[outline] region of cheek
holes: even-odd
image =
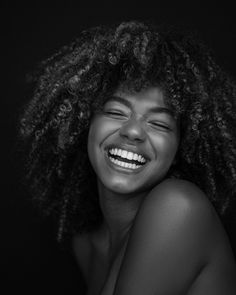
[[[167,134],[168,135],[164,135],[156,136],[155,138],[152,142],[156,153],[157,159],[160,155],[161,156],[161,160],[165,161],[168,160],[173,160],[177,151],[178,147],[178,140],[177,136],[170,136]]]
[[[166,148],[166,152],[169,163],[169,166],[171,166],[175,158],[178,148],[179,144],[178,145],[178,140],[177,138],[173,138],[173,139],[167,142]]]
[[[105,124],[98,118],[94,118],[91,123],[90,126],[88,137],[88,147],[91,147],[95,145],[97,141],[98,143],[100,139],[101,141],[103,136],[103,135],[105,131]]]
[[[89,158],[91,162],[95,162],[93,161],[96,160],[96,153],[99,153],[103,145],[106,141],[111,136],[118,131],[120,127],[117,123],[107,119],[101,116],[97,115],[91,122],[88,136],[87,147]]]
[[[112,120],[109,119],[102,116],[97,115],[93,120],[91,123],[90,128],[90,133],[97,138],[99,138],[103,137],[107,135],[107,136],[111,133],[115,132],[116,130],[120,128],[120,123],[116,121]]]

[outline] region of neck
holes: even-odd
[[[133,223],[135,217],[137,213],[143,199],[146,194],[144,193],[132,195],[127,195],[115,193],[110,191],[98,180],[98,187],[100,207],[102,211],[104,219],[103,228],[104,233],[108,236],[110,248],[113,248],[114,245],[117,245],[123,241]]]

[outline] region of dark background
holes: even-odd
[[[234,11],[233,6],[220,5],[216,3],[212,4],[207,2],[191,1],[187,4],[162,1],[149,2],[144,0],[142,4],[132,1],[119,2],[105,1],[91,1],[83,2],[78,0],[73,2],[65,1],[57,1],[54,6],[32,1],[30,6],[21,2],[17,5],[9,4],[2,4],[1,15],[1,47],[3,51],[0,62],[2,78],[1,93],[1,138],[1,208],[0,213],[1,219],[1,273],[0,277],[6,285],[8,290],[5,294],[10,294],[14,291],[35,294],[74,294],[72,293],[83,294],[80,276],[76,264],[71,256],[59,248],[55,240],[53,224],[48,220],[42,220],[30,202],[30,197],[20,184],[20,167],[15,151],[17,117],[22,106],[30,96],[29,89],[26,82],[27,73],[32,70],[39,61],[49,56],[61,46],[71,41],[80,30],[96,25],[105,24],[126,20],[141,20],[152,19],[159,23],[165,23],[178,26],[198,32],[202,39],[214,50],[218,63],[233,76],[236,76],[236,31]],[[225,227],[228,233],[235,253],[236,253],[236,220],[234,216],[236,211],[235,205],[226,221]]]

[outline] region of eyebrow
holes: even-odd
[[[166,107],[162,107],[156,106],[155,107],[151,107],[148,111],[148,113],[166,113],[172,117],[174,117],[174,112],[170,109]],[[133,109],[132,104],[127,100],[119,96],[115,95],[114,95],[108,100],[111,101],[115,101],[119,102],[124,105],[131,109]]]

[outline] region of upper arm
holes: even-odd
[[[211,237],[214,231],[215,213],[205,196],[198,188],[189,182],[173,180],[169,180],[158,186],[150,193],[144,201],[136,217],[127,247],[115,288],[114,295],[127,295],[156,294],[160,295],[177,294],[184,294],[201,269],[206,264],[211,245]]]

